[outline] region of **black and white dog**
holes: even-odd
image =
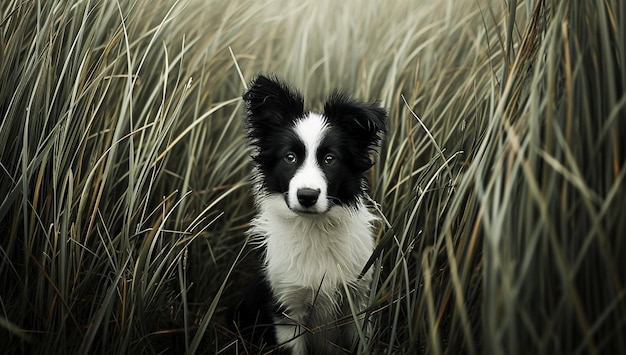
[[[371,272],[361,273],[374,248],[372,223],[376,218],[364,205],[365,172],[373,165],[371,154],[381,141],[380,135],[386,131],[386,111],[375,104],[368,104],[354,100],[344,94],[336,92],[329,97],[321,114],[305,111],[303,96],[277,78],[258,75],[243,96],[245,107],[249,143],[252,147],[255,204],[259,212],[251,223],[249,234],[257,238],[265,249],[264,273],[276,311],[273,316],[275,340],[296,354],[313,353],[317,354],[344,353],[353,349],[358,332],[352,315],[366,307],[371,281]]]

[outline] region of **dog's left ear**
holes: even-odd
[[[386,132],[387,114],[386,110],[375,103],[368,104],[355,100],[340,92],[334,92],[328,99],[324,106],[324,115],[329,121],[332,124],[342,128],[347,135],[365,143],[368,149],[373,149],[380,144],[381,137],[378,135]]]

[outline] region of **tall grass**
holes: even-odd
[[[626,308],[626,219],[626,144],[626,6],[620,1],[400,1],[396,2],[328,1],[250,3],[243,1],[4,1],[0,7],[0,254],[0,340],[7,352],[106,353],[251,353],[273,351],[244,339],[228,318],[227,308],[238,301],[255,261],[243,233],[254,212],[249,193],[249,165],[243,134],[239,96],[244,89],[236,64],[247,79],[257,72],[275,72],[301,88],[312,109],[320,109],[324,96],[333,88],[344,88],[363,100],[379,100],[390,112],[389,134],[370,178],[371,199],[381,218],[376,250],[370,262],[376,274],[369,307],[375,334],[360,345],[376,353],[548,353],[626,353]]]

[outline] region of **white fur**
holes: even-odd
[[[317,202],[313,207],[312,212],[321,213],[326,211],[330,205],[327,194],[327,183],[323,174],[318,165],[316,158],[316,151],[322,140],[327,127],[325,119],[320,114],[310,113],[307,117],[296,122],[294,129],[302,140],[305,146],[306,156],[304,162],[293,177],[289,184],[288,203],[291,208],[297,210],[305,210],[300,204],[297,197],[297,190],[304,188],[309,188],[321,191]]]
[[[279,304],[293,311],[284,318],[278,318],[277,323],[288,324],[292,326],[276,326],[276,333],[279,344],[286,342],[294,354],[306,354],[305,337],[299,336],[306,331],[295,325],[323,326],[325,322],[335,321],[340,314],[340,304],[345,284],[358,291],[355,295],[360,296],[355,301],[360,311],[365,307],[366,292],[371,281],[371,273],[366,273],[360,280],[358,277],[374,248],[371,223],[376,219],[360,201],[356,207],[333,206],[326,214],[300,216],[287,207],[282,196],[273,194],[266,196],[258,202],[259,214],[252,222],[250,232],[263,238],[262,242],[266,247],[266,271],[273,293]],[[317,321],[311,321],[308,317],[314,317]]]
[[[330,203],[327,191],[328,182],[317,160],[317,150],[329,127],[324,117],[318,114],[311,113],[295,122],[293,128],[304,144],[305,155],[298,169],[290,181],[287,197],[280,193],[270,193],[262,188],[262,176],[255,169],[256,201],[258,214],[251,223],[250,234],[256,236],[265,248],[265,270],[274,298],[288,312],[274,320],[278,344],[285,344],[294,354],[342,352],[341,348],[349,349],[356,338],[356,329],[349,318],[347,326],[338,327],[333,323],[343,316],[348,316],[352,313],[345,295],[346,286],[357,311],[365,309],[371,280],[371,272],[359,277],[374,248],[372,224],[376,217],[368,211],[360,199],[355,204],[341,205]],[[303,188],[319,191],[319,195],[314,205],[307,207],[301,206],[296,193]]]
[[[321,286],[321,291],[330,294],[343,282],[349,283],[356,279],[373,251],[374,244],[370,223],[376,219],[361,203],[355,208],[335,206],[326,213],[318,215],[299,215],[289,209],[280,195],[270,195],[260,203],[260,213],[252,222],[251,233],[265,237],[263,241],[266,247],[266,262],[269,278],[276,280],[276,290],[280,298],[282,287],[296,286],[300,288],[304,287],[316,290]]]

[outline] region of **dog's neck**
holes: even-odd
[[[260,213],[252,222],[251,233],[261,238],[261,243],[265,245],[265,258],[267,275],[272,286],[278,293],[282,287],[305,288],[323,292],[333,293],[344,283],[350,283],[357,279],[373,250],[374,245],[371,223],[377,218],[360,202],[350,207],[335,206],[325,214],[315,215],[298,215],[285,209],[277,208],[283,202],[265,198],[259,205]],[[364,279],[368,280],[369,272]]]

